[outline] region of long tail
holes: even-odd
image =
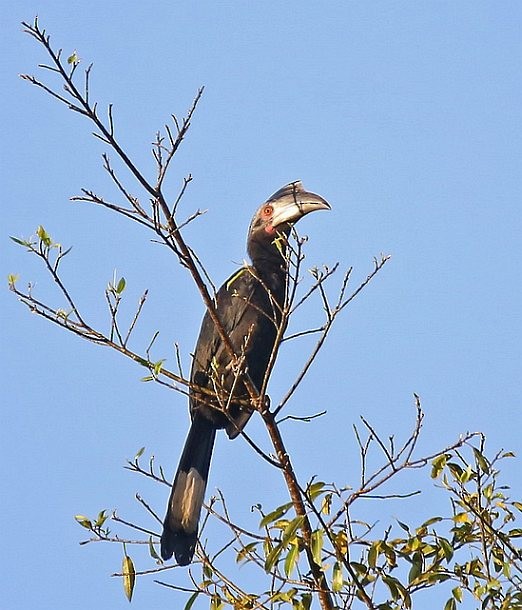
[[[179,565],[188,565],[191,561],[194,554],[198,531],[198,524],[205,491],[216,432],[215,426],[207,419],[196,414],[191,425],[177,471],[175,476],[164,522],[161,540],[161,555],[164,560],[168,560],[174,554]]]

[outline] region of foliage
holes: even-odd
[[[316,602],[324,609],[364,607],[377,610],[408,609],[423,603],[426,590],[435,589],[447,595],[445,610],[453,610],[467,599],[484,609],[522,609],[522,551],[518,545],[522,503],[509,498],[509,489],[500,483],[500,464],[514,455],[505,451],[487,456],[483,434],[469,433],[428,455],[417,456],[423,417],[420,401],[415,395],[415,421],[406,440],[397,446],[394,437],[384,438],[364,417],[354,430],[361,460],[360,482],[348,488],[316,478],[303,485],[296,474],[282,436],[280,424],[289,419],[311,422],[315,417],[279,417],[314,362],[337,318],[383,267],[389,257],[376,258],[372,272],[349,294],[352,269],[346,271],[332,296],[331,283],[339,265],[312,268],[306,285],[302,277],[305,240],[294,233],[289,253],[288,296],[279,330],[280,343],[313,334],[318,339],[285,395],[272,406],[265,393],[277,354],[275,350],[262,390],[249,387],[251,408],[257,410],[266,428],[270,449],[259,446],[242,433],[254,451],[274,468],[274,476],[283,475],[288,495],[282,503],[267,510],[258,505],[259,525],[254,530],[232,516],[221,492],[207,504],[195,565],[187,572],[189,586],[179,586],[179,567],[162,563],[157,551],[159,516],[139,494],[135,497],[155,525],[136,524],[103,510],[94,518],[76,514],[76,522],[90,534],[83,544],[99,540],[123,546],[122,570],[117,573],[130,602],[138,578],[177,569],[174,583],[157,580],[158,584],[184,592],[187,597],[185,609],[190,610],[198,598],[207,597],[211,609],[289,608],[307,610]],[[24,28],[46,50],[51,64],[39,66],[57,76],[64,88],[54,88],[27,74],[22,77],[93,123],[97,136],[130,172],[149,203],[145,206],[121,181],[105,152],[102,165],[124,200],[116,204],[85,188],[74,200],[99,205],[143,226],[172,252],[200,291],[201,297],[241,375],[241,354],[235,354],[216,314],[213,299],[214,287],[201,261],[185,240],[181,229],[203,215],[199,209],[178,221],[182,198],[192,178],[188,175],[175,198],[165,196],[163,186],[167,171],[188,130],[203,91],[199,90],[184,119],[172,115],[172,123],[156,136],[153,151],[157,171],[155,181],[149,181],[118,143],[111,104],[104,120],[89,97],[91,65],[84,72],[83,87],[76,84],[79,55],[74,50],[64,62],[51,45],[49,37],[36,20]],[[32,312],[89,341],[114,349],[147,369],[144,379],[185,394],[192,385],[182,372],[180,353],[176,351],[177,371],[165,369],[165,359],[150,354],[159,331],[153,331],[149,345],[131,349],[132,335],[148,297],[145,290],[128,325],[121,324],[118,313],[128,285],[124,277],[112,277],[104,293],[110,321],[109,333],[92,327],[60,275],[61,262],[68,253],[40,225],[30,239],[11,238],[17,245],[39,258],[57,287],[61,304],[52,307],[35,296],[32,284],[21,290],[18,276],[8,276],[9,288]],[[365,501],[378,498],[384,508],[391,502],[417,496],[419,483],[409,483],[412,491],[404,493],[389,491],[396,478],[418,471],[430,477],[450,502],[446,516],[434,515],[414,525],[399,519],[383,527],[363,520]],[[316,327],[288,334],[288,322],[304,302],[317,297],[324,320]],[[130,470],[162,485],[171,485],[152,456],[144,465],[144,447],[125,466]],[[227,540],[204,542],[205,526],[211,519],[223,523]],[[245,590],[241,570],[230,570],[230,557],[242,568],[247,567],[256,575],[257,591]],[[145,568],[137,571],[129,547],[147,547],[150,558]],[[124,534],[131,530],[136,539]]]

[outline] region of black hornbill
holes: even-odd
[[[304,190],[300,182],[293,182],[280,189],[257,210],[250,224],[247,241],[247,251],[252,263],[233,274],[218,291],[215,302],[216,312],[241,366],[234,365],[232,355],[225,345],[208,312],[204,316],[192,363],[190,398],[191,425],[172,486],[161,538],[161,556],[166,560],[174,554],[179,565],[189,565],[194,554],[198,531],[198,523],[206,486],[216,430],[224,428],[231,439],[239,435],[252,413],[248,406],[249,395],[245,381],[246,375],[256,389],[260,391],[276,339],[286,295],[286,241],[292,225],[302,217],[312,211],[331,208],[322,197]]]

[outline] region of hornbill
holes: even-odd
[[[194,554],[198,531],[198,523],[206,486],[215,437],[217,429],[225,429],[231,439],[239,435],[251,415],[247,378],[257,391],[261,390],[264,378],[277,337],[286,296],[287,276],[286,244],[292,225],[306,214],[315,210],[330,209],[330,205],[320,196],[304,190],[300,182],[293,182],[278,190],[256,211],[249,228],[247,240],[247,251],[252,264],[242,268],[231,276],[218,291],[215,300],[216,313],[235,353],[235,359],[223,341],[208,312],[204,316],[192,363],[189,396],[191,424],[172,487],[161,537],[161,555],[165,561],[174,554],[179,565],[189,565]]]

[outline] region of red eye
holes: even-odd
[[[262,213],[264,217],[268,217],[271,216],[273,211],[273,207],[269,205],[268,205],[263,208]]]

